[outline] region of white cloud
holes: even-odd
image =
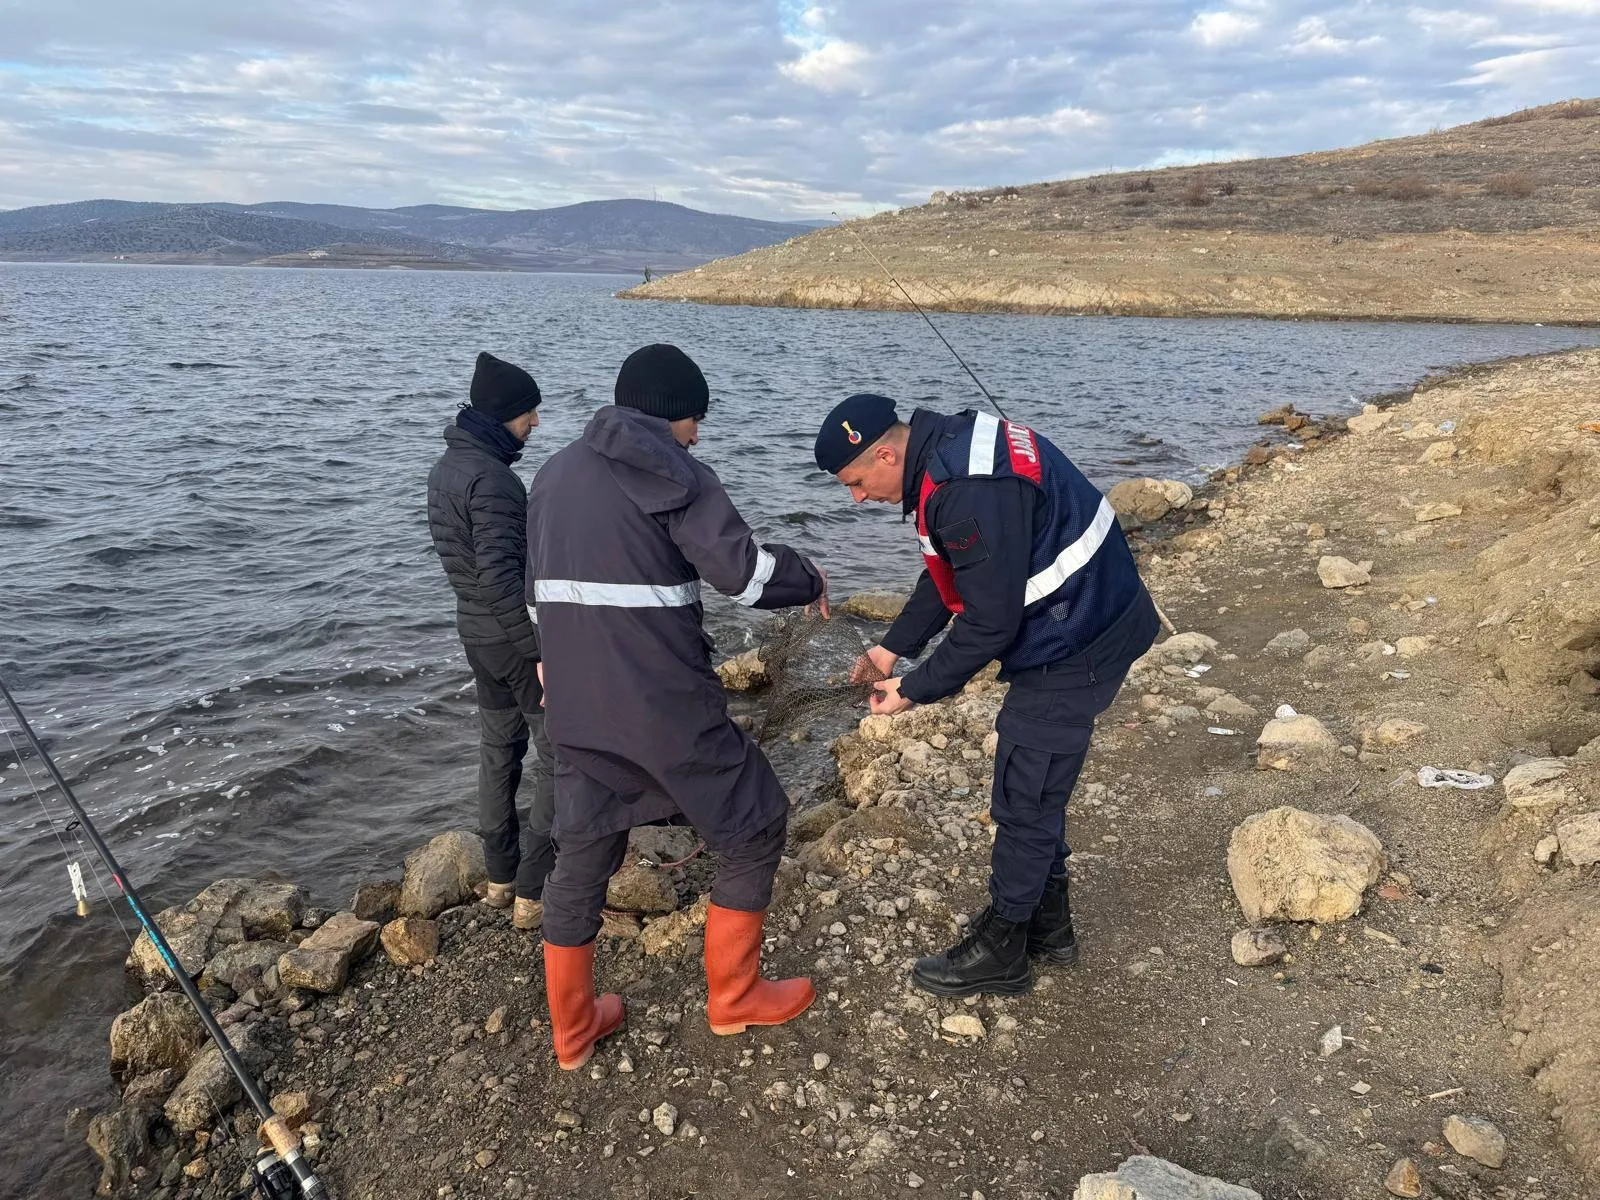
[[[798,59],[780,65],[781,73],[795,81],[828,93],[838,92],[859,87],[863,78],[862,68],[870,57],[865,48],[857,44],[832,38],[807,51]]]
[[[1338,37],[1332,33],[1326,20],[1321,17],[1309,17],[1301,20],[1295,28],[1288,46],[1289,52],[1295,54],[1314,54],[1345,55],[1382,45],[1384,38],[1376,35],[1355,39]]]
[[[1584,16],[1600,16],[1600,0],[1510,0],[1511,3],[1542,12],[1557,13]]]
[[[1548,77],[1550,70],[1568,51],[1557,49],[1540,49],[1483,60],[1475,64],[1472,75],[1455,82],[1462,86],[1513,85],[1525,85]]]
[[[1260,28],[1261,23],[1259,19],[1228,10],[1201,12],[1195,16],[1190,26],[1190,34],[1203,45],[1213,48],[1231,45],[1246,39]]]
[[[943,127],[939,133],[954,137],[981,137],[1004,138],[1008,137],[1050,135],[1058,136],[1081,131],[1099,123],[1100,119],[1096,114],[1082,108],[1064,107],[1044,115],[1029,115],[961,122]]]
[[[1496,18],[1487,15],[1463,12],[1458,10],[1443,10],[1413,7],[1406,14],[1407,19],[1427,34],[1435,37],[1466,41],[1474,40],[1488,36],[1500,27]]]

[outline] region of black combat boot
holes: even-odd
[[[1039,903],[1033,913],[1027,929],[1027,953],[1030,958],[1046,965],[1072,965],[1077,961],[1079,954],[1071,917],[1067,874],[1063,873],[1049,878]]]
[[[912,970],[913,982],[919,987],[936,995],[958,997],[979,994],[1013,995],[1027,992],[1033,987],[1034,978],[1027,954],[1027,923],[1005,920],[989,908],[972,919],[965,937],[944,953],[919,959]]]

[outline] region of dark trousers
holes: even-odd
[[[498,883],[515,883],[517,897],[540,900],[555,858],[551,832],[554,819],[554,755],[546,734],[541,690],[534,663],[508,644],[464,647],[474,675],[480,722],[480,746],[478,792],[479,822],[489,880]],[[518,816],[517,797],[531,738],[535,754],[529,769],[533,782],[531,803],[525,817]]]
[[[600,930],[608,883],[625,862],[629,831],[621,831],[574,843],[571,839],[564,839],[557,862],[545,887],[543,937],[551,944],[568,947],[584,946],[595,939]],[[721,907],[749,912],[764,912],[770,905],[774,878],[786,842],[787,816],[760,831],[710,848],[718,855],[718,866],[711,895],[711,902]]]
[[[1111,704],[1126,672],[1125,668],[1108,681],[1072,687],[1032,687],[1014,683],[996,725],[998,736],[990,810],[997,829],[992,854],[989,887],[992,907],[999,916],[1012,921],[1028,921],[1037,906],[1050,875],[1065,871],[1070,849],[1065,839],[1066,808],[1089,749],[1095,717]]]

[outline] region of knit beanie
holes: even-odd
[[[614,394],[615,404],[671,421],[689,418],[703,419],[708,410],[709,389],[702,372],[692,359],[677,347],[666,344],[653,344],[635,351],[624,361],[617,378]]]
[[[536,408],[543,398],[533,377],[526,370],[481,351],[478,356],[470,390],[470,406],[501,423],[509,422]]]

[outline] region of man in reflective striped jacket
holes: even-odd
[[[927,660],[903,676],[878,683],[871,707],[875,713],[894,713],[955,694],[989,662],[998,659],[1010,689],[999,717],[991,808],[997,831],[992,858],[989,906],[971,922],[967,936],[946,952],[917,961],[912,980],[939,995],[1015,994],[1033,986],[1031,960],[1070,965],[1078,955],[1068,896],[1064,810],[1086,757],[1095,717],[1111,703],[1132,662],[1151,646],[1160,621],[1109,503],[1056,446],[1026,427],[970,410],[950,417],[920,409],[904,424],[887,397],[863,394],[850,397],[831,412],[816,439],[816,462],[848,486],[854,499],[901,504],[906,515],[914,514],[925,568],[900,618],[858,665],[858,675],[889,676],[901,657],[915,658],[947,624],[950,632]]]
[[[613,404],[598,411],[579,440],[554,454],[536,475],[529,497],[529,600],[540,629],[548,731],[556,753],[556,866],[543,893],[546,979],[559,1064],[571,1070],[586,1062],[595,1042],[622,1023],[621,998],[594,995],[593,954],[609,877],[622,866],[631,827],[682,813],[720,859],[704,936],[710,1024],[718,1034],[785,1022],[806,1009],[815,995],[808,980],[765,981],[759,974],[763,922],[787,829],[788,799],[769,762],[751,738],[731,721],[703,627],[702,584],[762,610],[826,601],[824,573],[788,546],[758,544],[713,471],[690,455],[710,394],[701,370],[677,347],[656,345],[634,352],[619,372]]]

